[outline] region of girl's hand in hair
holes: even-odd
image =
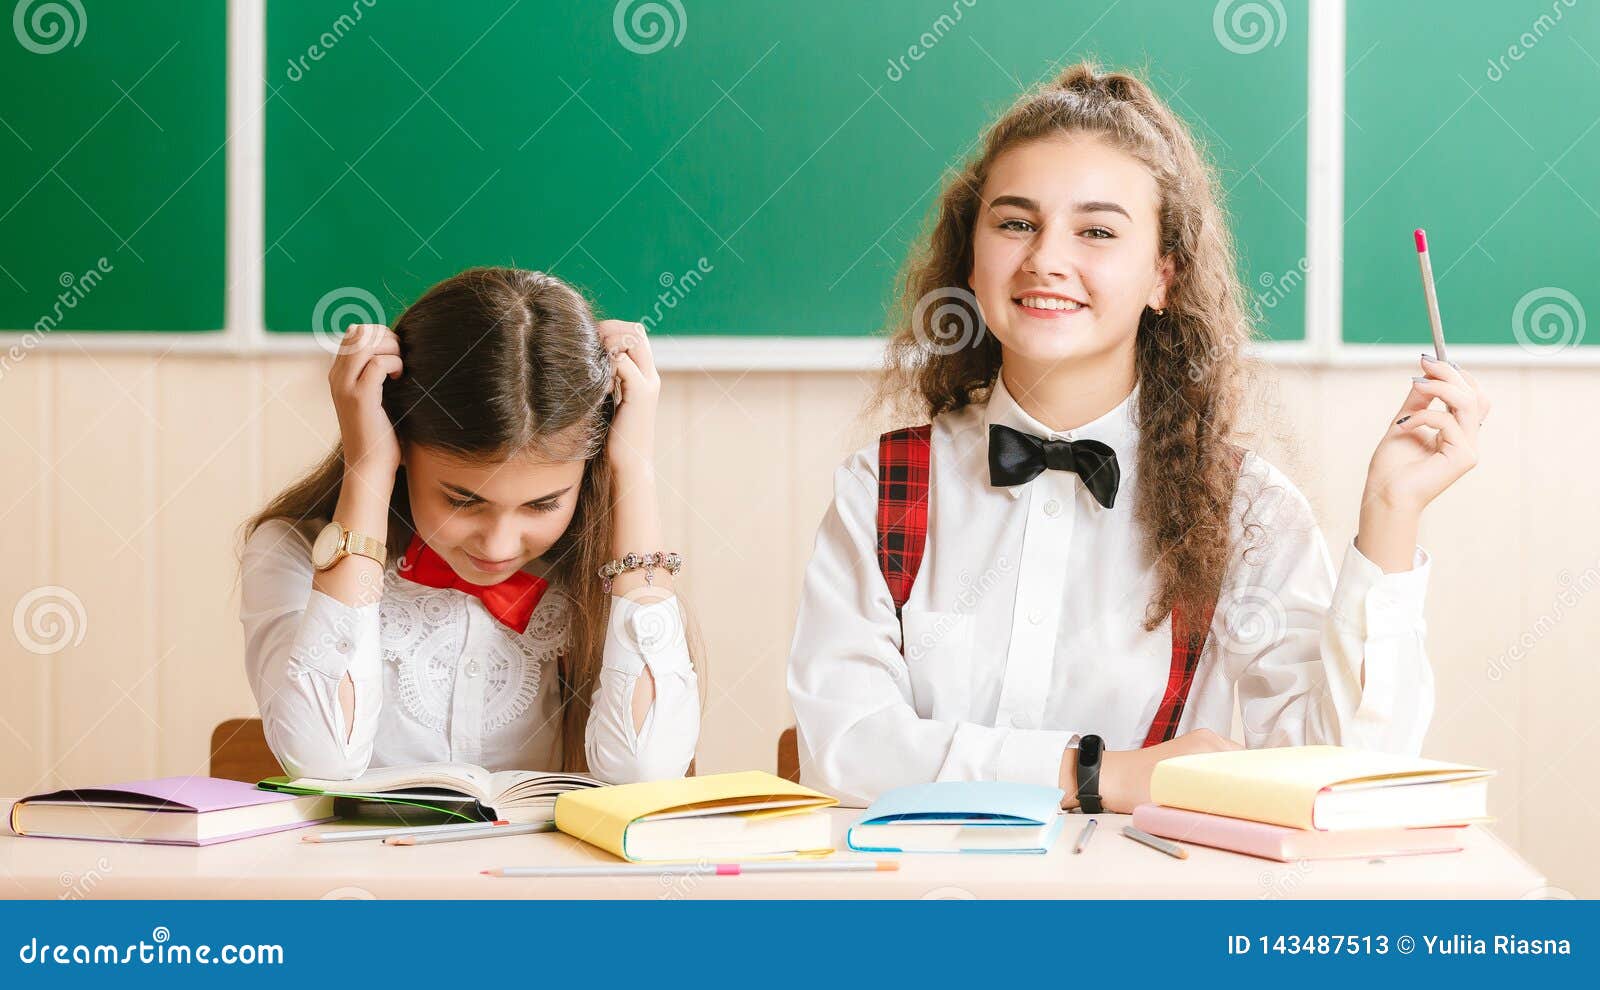
[[[606,320],[598,324],[599,333],[613,364],[617,406],[610,429],[607,445],[608,460],[614,471],[632,475],[636,472],[653,472],[655,423],[661,383],[653,358],[645,327],[641,324],[617,320]]]
[[[382,405],[382,391],[385,378],[398,378],[403,371],[398,337],[385,326],[373,324],[351,325],[342,341],[329,374],[330,388],[339,426],[347,472],[371,472],[374,477],[392,477],[400,464],[400,449],[393,425]]]
[[[1390,420],[1370,462],[1363,499],[1357,547],[1367,557],[1388,572],[1408,570],[1413,566],[1417,524],[1424,507],[1478,463],[1478,431],[1488,414],[1490,401],[1474,378],[1450,364],[1425,355],[1421,359],[1422,376],[1415,379],[1406,399]]]

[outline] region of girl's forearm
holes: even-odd
[[[631,552],[643,554],[665,549],[661,544],[659,512],[653,466],[641,465],[614,472],[613,539],[611,551],[613,559],[619,559]],[[652,575],[653,593],[643,596],[632,594],[647,586],[642,569],[626,571],[612,579],[612,595],[629,597],[643,605],[674,593],[672,577],[663,569],[655,568]],[[631,704],[631,713],[635,731],[642,728],[655,697],[655,684],[653,675],[647,667],[637,681]]]
[[[348,529],[379,541],[386,540],[388,512],[395,479],[393,472],[363,472],[347,469],[332,518]],[[377,561],[358,554],[349,554],[327,570],[314,572],[312,587],[352,607],[360,607],[381,600],[383,568]],[[386,547],[387,555],[392,558],[405,548]]]
[[[347,529],[380,540],[386,540],[388,513],[395,477],[391,471],[364,473],[347,468],[333,518]],[[381,600],[383,585],[383,567],[369,557],[350,553],[327,570],[314,572],[312,588],[348,605],[359,608]],[[355,690],[353,680],[347,672],[339,685],[338,696],[348,741],[352,734],[355,714]],[[403,548],[385,547],[389,556],[403,552]]]
[[[1410,570],[1414,565],[1420,514],[1415,511],[1388,505],[1380,498],[1364,498],[1360,513],[1356,546],[1360,553],[1387,573],[1396,573]]]

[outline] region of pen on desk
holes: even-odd
[[[379,839],[395,836],[443,833],[480,829],[485,827],[510,825],[509,821],[498,820],[491,822],[468,822],[426,826],[394,826],[370,829],[329,831],[301,836],[302,842],[317,843]]]
[[[1091,818],[1079,833],[1072,850],[1073,854],[1079,854],[1083,852],[1094,832],[1097,823],[1097,819]]]
[[[846,872],[881,872],[899,870],[899,862],[891,860],[843,860],[836,862],[765,862],[710,864],[611,864],[563,867],[505,867],[479,871],[485,875],[500,877],[554,877],[702,875],[728,876],[755,873]]]
[[[1175,843],[1157,837],[1132,826],[1123,826],[1122,833],[1127,837],[1156,850],[1178,859],[1188,859],[1188,851],[1183,847]]]
[[[476,829],[466,829],[440,834],[412,834],[390,837],[383,840],[385,844],[400,846],[421,845],[495,837],[556,831],[556,827],[553,821],[501,825]]]

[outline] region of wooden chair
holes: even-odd
[[[262,720],[258,718],[225,720],[214,729],[211,739],[210,776],[254,783],[268,777],[283,775],[284,771],[271,751],[265,738]]]
[[[800,771],[797,736],[797,729],[791,726],[780,734],[777,746],[777,760],[778,776],[795,783],[800,783]]]

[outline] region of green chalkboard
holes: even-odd
[[[267,7],[266,323],[272,331],[304,332],[368,308],[388,319],[428,284],[475,263],[547,269],[587,289],[611,316],[652,319],[662,332],[689,334],[861,335],[880,328],[898,270],[949,165],[961,158],[984,124],[1019,91],[1070,58],[1093,54],[1107,64],[1141,66],[1195,127],[1221,164],[1249,285],[1268,300],[1262,314],[1273,338],[1302,339],[1305,185],[1307,18],[1304,0],[1270,4],[1032,0],[818,0],[805,4],[715,0],[427,3],[414,0],[273,4]]]
[[[0,330],[216,331],[223,326],[225,209],[226,5],[215,0],[165,0],[159,3],[18,2],[6,4],[10,29],[0,46],[0,240]]]
[[[1348,5],[1345,224],[1344,340],[1351,342],[1425,344],[1431,339],[1411,230],[1426,227],[1447,341],[1464,344],[1521,345],[1534,353],[1595,343],[1600,334],[1585,333],[1587,316],[1600,302],[1593,277],[1600,229],[1600,9],[1570,0],[1473,0],[1441,8],[1432,5],[1353,0]]]

